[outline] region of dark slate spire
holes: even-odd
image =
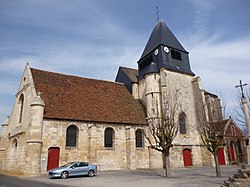
[[[174,35],[166,25],[163,21],[159,21],[154,28],[149,39],[145,48],[142,54],[141,59],[143,58],[149,53],[153,50],[160,45],[163,45],[171,47],[179,50],[185,52],[187,52]]]
[[[141,80],[147,73],[151,72],[152,66],[151,67],[152,62],[155,63],[154,69],[151,73],[156,72],[156,67],[159,73],[159,69],[163,67],[171,71],[173,71],[194,76],[194,74],[191,70],[189,60],[188,53],[174,35],[166,25],[163,21],[159,21],[154,28],[143,52],[141,57],[138,62],[139,70],[138,79]]]

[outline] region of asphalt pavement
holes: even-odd
[[[47,181],[40,182],[35,180],[31,180],[24,178],[17,177],[4,175],[0,174],[0,187],[58,187],[63,186],[67,187],[65,185],[49,183],[45,182]]]
[[[136,187],[140,186],[147,187],[167,187],[165,186],[172,187],[220,187],[228,177],[232,176],[240,167],[238,166],[221,166],[222,176],[220,179],[215,176],[215,168],[211,167],[206,167],[198,168],[192,167],[188,168],[184,168],[172,170],[172,178],[165,178],[163,175],[163,170],[146,170],[124,171],[106,171],[98,172],[97,176],[93,177],[76,177],[64,179],[49,179],[47,175],[44,175],[33,177],[26,178],[29,180],[43,182],[53,184],[66,185],[70,186],[83,187],[118,187]]]

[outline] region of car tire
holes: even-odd
[[[95,176],[94,175],[94,171],[93,170],[89,170],[88,172],[88,176],[91,177]]]
[[[64,179],[66,179],[68,176],[68,172],[67,171],[63,171],[61,174],[61,178]]]

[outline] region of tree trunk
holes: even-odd
[[[213,153],[216,169],[216,177],[221,177],[221,172],[219,163],[218,158],[218,156],[217,151],[214,155]]]
[[[170,176],[171,178],[170,163],[169,154],[169,150],[167,150],[167,151],[163,153],[163,166],[165,173],[165,177],[169,178]]]

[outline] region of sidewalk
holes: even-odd
[[[239,167],[237,166],[221,166],[222,176],[223,177],[219,178],[215,177],[215,168],[210,167],[194,168],[184,168],[180,169],[172,170],[172,178],[166,178],[162,176],[162,170],[146,170],[124,171],[107,171],[99,172],[97,176],[91,178],[87,177],[77,177],[65,179],[49,179],[48,176],[42,175],[44,176],[31,177],[27,178],[27,179],[50,183],[65,185],[69,186],[100,187],[118,187],[135,187],[139,186],[148,187],[185,187],[220,187],[228,177],[233,175],[237,171]]]

